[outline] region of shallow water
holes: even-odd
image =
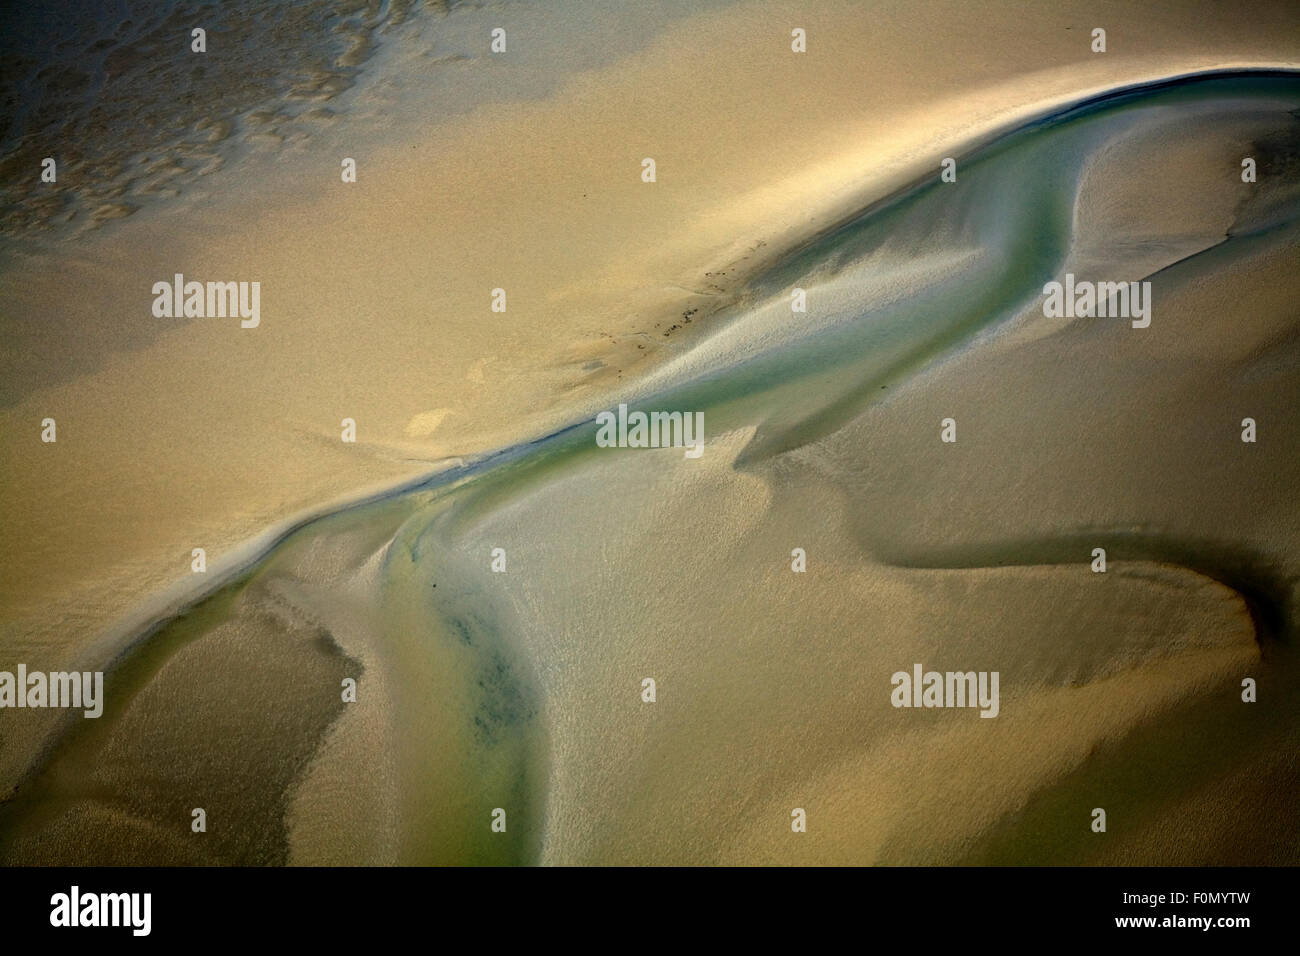
[[[302,142],[337,118],[335,101],[355,84],[379,43],[395,41],[410,16],[427,16],[443,7],[404,0],[319,0],[291,4],[238,0],[216,4],[171,0],[164,3],[123,0],[82,0],[74,5],[21,4],[7,13],[0,53],[7,62],[0,98],[11,105],[0,144],[0,235],[31,241],[34,232],[64,239],[180,195],[260,144],[278,148],[292,141]],[[48,155],[58,159],[57,183],[38,183],[41,160]],[[206,30],[206,53],[191,50],[193,28]]]

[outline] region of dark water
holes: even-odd
[[[372,56],[412,18],[446,9],[445,3],[416,0],[207,0],[68,0],[56,3],[6,4],[0,30],[0,234],[8,238],[65,237],[133,213],[144,205],[178,195],[201,178],[226,166],[236,145],[259,134],[272,144],[293,136],[310,136],[313,125],[331,121],[337,99],[355,84]],[[48,156],[57,160],[57,183],[41,182],[42,160]],[[206,53],[192,52],[192,29],[206,30]]]

